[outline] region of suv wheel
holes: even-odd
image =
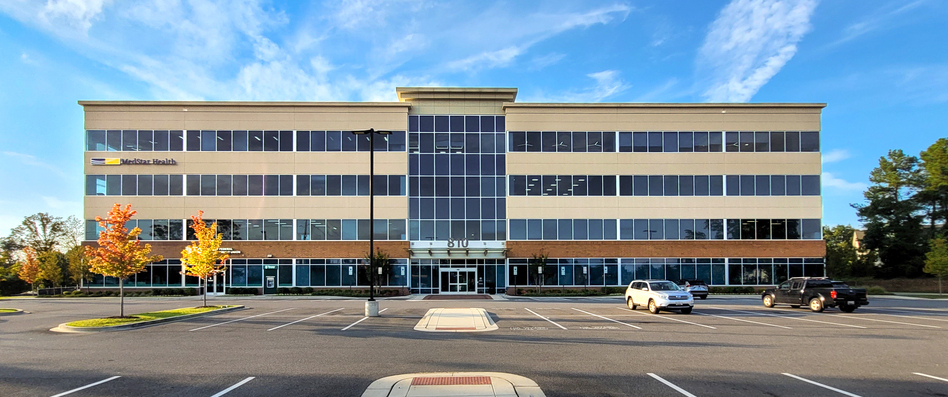
[[[690,308],[681,309],[680,312],[682,314],[688,314],[692,313],[693,307],[688,307]]]
[[[627,305],[630,310],[636,310],[637,306],[633,301],[631,297],[627,298]]]
[[[648,304],[648,308],[651,313],[653,314],[657,314],[661,311],[657,305],[654,300],[649,300]]]

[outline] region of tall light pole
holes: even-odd
[[[374,127],[366,130],[351,131],[356,135],[369,135],[370,169],[369,189],[370,203],[370,226],[369,231],[370,237],[369,266],[368,273],[370,285],[370,296],[365,305],[365,316],[370,317],[379,316],[378,302],[374,298],[375,259],[374,244],[374,137],[376,134],[383,135],[390,135],[392,131],[375,130]]]

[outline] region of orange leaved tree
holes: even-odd
[[[145,270],[147,264],[164,259],[159,255],[150,256],[151,248],[150,244],[141,244],[137,237],[142,231],[137,227],[129,231],[124,224],[136,214],[129,203],[123,209],[120,204],[116,203],[109,212],[106,219],[97,216],[95,219],[104,230],[100,232],[98,240],[98,247],[86,246],[86,250],[89,258],[90,270],[94,273],[118,278],[120,282],[120,316],[124,317],[124,279]]]
[[[226,254],[219,251],[222,240],[222,234],[217,233],[217,222],[208,227],[202,219],[203,211],[199,211],[197,216],[192,216],[192,227],[197,241],[192,241],[190,245],[184,248],[181,253],[181,261],[186,275],[199,277],[204,283],[204,306],[207,306],[207,278],[224,270],[224,263],[230,257]]]
[[[32,247],[28,246],[23,248],[24,260],[20,263],[20,267],[18,273],[19,278],[31,285],[31,290],[34,290],[34,284],[39,278],[40,270],[36,252]]]

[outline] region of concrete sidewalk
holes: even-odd
[[[375,381],[367,388],[361,397],[430,397],[439,396],[492,397],[545,397],[544,393],[534,381],[518,375],[488,372],[479,373],[475,372],[463,372],[459,373],[420,373],[389,376]]]

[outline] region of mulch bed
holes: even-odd
[[[489,295],[485,295],[481,294],[482,295],[428,295],[423,298],[423,300],[461,300],[484,299],[492,299]]]

